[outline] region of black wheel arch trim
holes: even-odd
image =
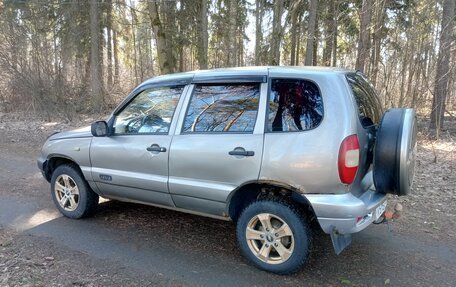
[[[268,187],[266,186],[273,187],[283,189],[291,192],[291,196],[292,200],[298,203],[309,207],[312,211],[315,216],[315,212],[309,200],[305,196],[304,192],[298,188],[288,184],[279,181],[269,180],[253,180],[245,182],[236,188],[232,191],[230,193],[227,198],[226,203],[225,214],[229,216],[233,220],[234,220],[231,215],[233,206],[232,201],[235,195],[243,189],[250,185],[260,187]]]
[[[42,164],[43,169],[41,170],[44,172],[46,180],[50,181],[50,179],[52,175],[51,171],[51,167],[49,166],[49,162],[54,159],[62,159],[67,160],[72,162],[80,168],[80,164],[75,160],[73,158],[63,154],[56,153],[52,153],[47,156],[45,161]]]

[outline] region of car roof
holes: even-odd
[[[242,80],[248,81],[250,76],[255,81],[261,81],[261,76],[267,76],[270,71],[276,73],[300,73],[304,75],[328,73],[334,74],[335,73],[350,73],[356,71],[342,68],[328,67],[304,66],[254,66],[250,67],[220,68],[217,69],[199,70],[162,75],[151,78],[143,82],[140,86],[167,82],[177,84],[187,84],[191,82],[216,82],[229,81],[226,79],[236,77]]]

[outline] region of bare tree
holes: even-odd
[[[283,8],[284,0],[278,0],[274,2],[273,15],[273,23],[270,46],[269,61],[269,65],[280,65],[280,50],[282,35],[282,20],[281,22],[283,12]]]
[[[208,67],[207,61],[208,47],[208,0],[200,0],[198,4],[200,5],[199,13],[197,21],[199,30],[197,31],[198,39],[198,46],[197,48],[199,69],[207,69]]]
[[[159,8],[164,10],[162,14],[167,14],[166,3],[159,7],[158,1],[148,1],[147,6],[149,11],[149,15],[151,22],[152,29],[156,40],[158,61],[161,73],[165,74],[174,72],[175,66],[175,60],[174,56],[170,37],[172,36],[167,33],[164,21],[163,20]]]
[[[431,111],[431,103],[434,96],[432,120],[435,126],[441,128],[445,109],[453,109],[455,104],[454,95],[455,70],[454,35],[448,36],[454,27],[454,11],[447,8],[455,4],[445,0],[432,1],[420,0],[409,1],[373,0],[341,1],[337,0],[253,1],[239,0],[133,1],[70,1],[65,5],[44,5],[39,1],[0,1],[0,107],[1,111],[32,110],[48,116],[72,116],[68,113],[98,111],[103,107],[111,107],[136,84],[144,78],[159,74],[190,70],[250,64],[279,64],[281,56],[283,63],[312,65],[321,64],[328,65],[355,66],[366,73],[377,88],[385,107],[410,105],[422,111]],[[245,29],[253,15],[255,19],[255,54],[245,48],[249,35]],[[285,16],[287,30],[281,23]],[[109,85],[109,94],[103,89]]]
[[[255,3],[256,7],[255,12],[255,65],[261,65],[261,56],[263,36],[262,28],[263,24],[264,8],[264,0],[256,0]]]
[[[441,29],[439,51],[437,63],[437,69],[431,115],[431,122],[430,127],[435,130],[438,138],[439,132],[443,127],[445,108],[445,103],[448,92],[448,85],[450,78],[450,70],[449,63],[451,59],[451,50],[453,43],[453,39],[455,16],[455,0],[445,0],[443,4],[443,12],[441,25]]]
[[[106,16],[107,44],[106,48],[107,50],[107,83],[108,87],[111,87],[113,78],[112,68],[113,64],[112,57],[112,0],[108,0],[106,4],[107,8],[106,9]]]
[[[236,38],[237,32],[237,11],[238,5],[237,0],[230,0],[229,3],[229,25],[227,38],[228,42],[228,61],[227,65],[232,67],[236,66],[237,54],[237,42],[235,36]]]
[[[356,64],[356,69],[360,71],[364,72],[365,66],[365,61],[368,55],[369,48],[370,32],[371,13],[372,9],[372,0],[363,0],[362,5],[360,17],[361,22],[360,29],[358,46],[358,50]]]
[[[336,57],[335,53],[337,42],[336,36],[337,24],[337,16],[336,14],[337,0],[327,2],[327,12],[325,22],[326,29],[326,33],[325,46],[323,52],[323,65],[327,66],[331,66],[332,62],[331,61],[331,55],[334,53],[333,57]]]
[[[383,38],[385,33],[384,25],[386,14],[386,0],[375,0],[374,14],[373,33],[372,32],[373,37],[372,41],[373,43],[372,48],[371,65],[370,78],[374,86],[376,86],[379,69],[380,58],[381,46],[381,42]]]
[[[101,112],[103,105],[103,88],[102,73],[100,51],[100,17],[99,12],[98,1],[94,0],[90,0],[90,22],[91,46],[90,69],[90,75],[91,73],[90,83],[93,107],[96,112]]]
[[[290,44],[290,65],[297,65],[298,63],[297,59],[297,55],[299,52],[297,43],[299,43],[299,37],[301,30],[301,26],[298,20],[301,16],[303,7],[302,3],[304,3],[301,1],[294,1],[290,3],[291,7],[291,11],[290,9],[291,17],[291,24],[290,35],[291,39]]]
[[[306,53],[304,65],[309,66],[313,65],[314,61],[314,46],[315,38],[316,26],[318,7],[318,0],[310,0],[309,22],[308,26],[308,30],[306,48]]]

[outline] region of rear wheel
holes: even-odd
[[[76,219],[92,215],[97,208],[99,197],[90,187],[83,177],[78,168],[72,164],[66,164],[57,167],[53,173],[51,180],[51,193],[55,204],[61,213],[67,217]]]
[[[407,195],[410,191],[413,180],[415,164],[416,150],[416,136],[417,130],[415,113],[413,109],[390,109],[384,113],[377,132],[377,136],[374,152],[374,168],[373,173],[376,189],[381,192],[395,194],[400,196]]]
[[[307,221],[299,209],[291,203],[279,201],[263,200],[259,201],[255,201],[244,209],[237,222],[237,237],[240,248],[244,255],[252,264],[261,269],[278,274],[288,274],[296,271],[304,264],[308,257],[310,249],[310,231]]]

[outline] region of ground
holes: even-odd
[[[403,211],[387,225],[371,226],[355,236],[352,244],[339,256],[335,255],[328,236],[318,235],[314,240],[314,251],[306,267],[296,274],[289,276],[279,276],[260,271],[246,264],[236,245],[234,224],[147,206],[110,201],[103,202],[94,218],[82,220],[71,220],[61,216],[51,202],[49,185],[41,176],[36,166],[35,160],[46,137],[52,132],[90,124],[95,119],[84,116],[69,123],[49,123],[15,114],[0,114],[0,286],[228,286],[453,286],[456,281],[456,236],[454,203],[456,199],[456,130],[450,128],[437,140],[431,140],[426,131],[427,121],[420,120],[416,174],[412,194],[405,197],[390,196],[388,208],[392,209],[397,202],[403,204]],[[449,119],[446,126],[454,128],[456,124]]]

